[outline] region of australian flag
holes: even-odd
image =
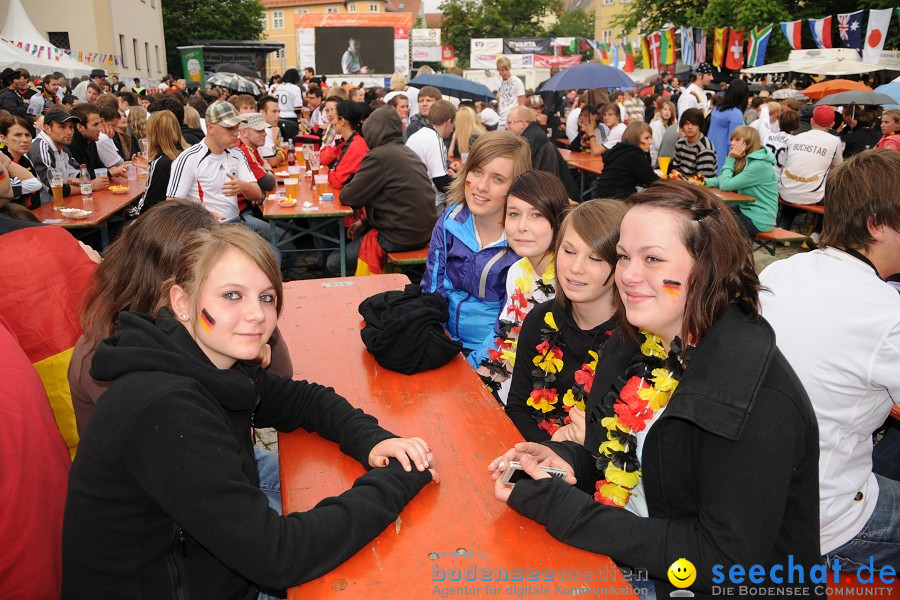
[[[862,45],[862,20],[863,10],[852,13],[838,14],[838,29],[840,41],[844,47],[853,48],[860,52]]]

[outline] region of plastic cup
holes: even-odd
[[[664,157],[660,156],[658,159],[659,167],[662,173],[662,178],[667,178],[668,171],[671,161],[671,157]]]
[[[285,188],[285,194],[288,199],[292,199],[299,200],[300,196],[300,180],[297,178],[288,178],[284,180]]]
[[[127,170],[127,176],[128,180],[136,180],[138,177],[137,167],[133,165],[130,165]]]
[[[290,175],[294,176],[295,175],[300,175],[302,172],[303,167],[302,167],[298,165],[291,165],[287,167],[287,171]]]
[[[94,168],[95,174],[95,178],[106,177],[108,177],[108,169],[104,168],[96,168],[95,170]]]
[[[316,191],[319,196],[328,192],[328,174],[316,174],[314,177],[315,181]]]
[[[467,152],[463,152],[460,154],[461,162],[466,164],[469,153]]]

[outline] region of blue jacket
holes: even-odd
[[[451,205],[444,210],[433,230],[425,273],[421,283],[423,290],[440,294],[447,300],[449,311],[449,320],[446,327],[453,340],[460,341],[466,349],[478,349],[493,329],[506,298],[506,280],[508,268],[520,258],[508,246],[505,240],[479,250],[476,239],[473,216],[465,204]]]

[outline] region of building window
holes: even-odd
[[[285,52],[284,48],[283,48],[276,51],[275,56],[276,59],[284,59],[285,57]]]
[[[295,10],[295,14],[306,14],[308,13],[308,9],[304,9],[299,9]]]
[[[337,7],[328,7],[326,11],[328,13],[337,13],[338,11]]]
[[[67,49],[71,48],[69,38],[69,32],[48,32],[48,38],[51,44],[59,48]]]
[[[369,6],[369,12],[374,13],[380,12],[379,11],[379,6],[378,4],[370,3]]]
[[[405,7],[405,3],[401,3],[403,2],[399,3],[398,8],[399,10],[403,10]]]
[[[284,11],[273,11],[272,15],[273,19],[273,26],[272,24],[273,29],[284,29]]]
[[[356,7],[355,3],[350,3],[348,6],[348,12],[356,12]]]
[[[133,38],[133,53],[135,61],[135,69],[141,69],[140,65],[139,56],[139,48],[137,39]]]
[[[127,68],[126,57],[126,52],[125,39],[124,35],[119,34],[119,45],[121,56],[121,65],[123,68]]]
[[[144,43],[145,57],[146,65],[148,73],[152,70],[149,49],[149,43]],[[157,72],[161,72],[158,63],[157,68]]]
[[[614,0],[603,0],[603,5],[612,5],[614,4]]]
[[[159,46],[155,44],[155,56],[157,63],[157,71],[161,73],[161,64],[159,52]]]
[[[602,33],[602,41],[607,44],[611,42],[612,36],[612,31],[610,30],[604,30]]]

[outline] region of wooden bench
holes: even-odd
[[[799,210],[816,214],[817,215],[825,215],[825,208],[823,204],[796,204],[785,201],[779,197],[779,204],[780,204]]]
[[[429,248],[427,247],[418,250],[399,252],[392,252],[387,254],[386,272],[392,273],[395,266],[406,266],[422,264],[426,264]]]
[[[776,256],[776,250],[778,242],[801,242],[807,239],[807,235],[775,227],[771,231],[757,233],[754,240],[756,244],[755,249],[764,249],[769,252],[772,256]]]

